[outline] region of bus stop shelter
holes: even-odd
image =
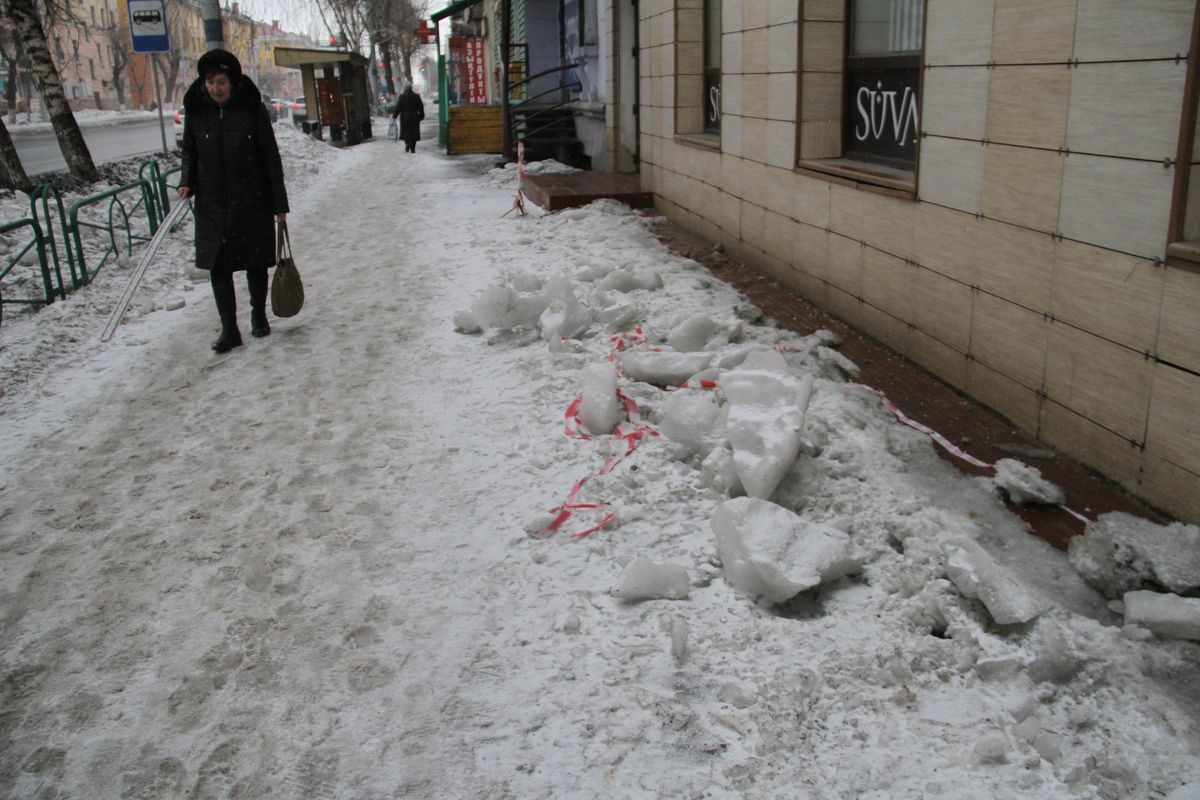
[[[313,48],[281,48],[274,49],[274,59],[277,66],[301,70],[306,110],[305,130],[317,138],[322,138],[323,127],[329,126],[330,141],[352,145],[371,139],[371,97],[368,78],[368,60],[365,56],[347,51]]]

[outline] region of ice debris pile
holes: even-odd
[[[838,431],[805,427],[810,405],[819,391],[843,397],[858,392],[877,419],[883,415],[867,389],[847,383],[858,372],[854,364],[836,351],[837,338],[827,331],[793,338],[761,319],[761,313],[743,300],[728,309],[663,310],[651,300],[665,285],[659,270],[592,257],[573,273],[543,278],[529,272],[513,272],[453,317],[459,333],[539,336],[555,354],[594,355],[596,360],[579,366],[574,422],[591,436],[621,435],[631,422],[629,395],[638,395],[649,407],[641,409],[667,444],[671,458],[694,469],[700,486],[723,498],[711,518],[711,528],[725,580],[748,597],[777,604],[862,571],[872,557],[873,542],[859,541],[849,531],[801,517],[794,489],[779,491],[789,475],[795,477]],[[1071,545],[1071,562],[1084,578],[1116,601],[1109,607],[1126,614],[1131,636],[1143,628],[1163,635],[1200,639],[1200,530],[1193,526],[1161,526],[1116,513],[1096,521]],[[1025,584],[987,547],[979,530],[969,525],[946,525],[929,536],[891,532],[892,546],[927,548],[933,565],[922,588],[951,586],[960,597],[979,602],[995,626],[1028,624],[1054,605],[1039,589]],[[627,600],[688,598],[685,568],[640,557],[630,562],[614,594]],[[1012,458],[996,462],[990,483],[1014,503],[1062,505],[1064,494],[1032,467]],[[543,536],[550,516],[540,515],[526,527],[531,534]],[[570,224],[572,213],[558,215],[560,224]]]
[[[1164,526],[1123,513],[1104,514],[1089,526],[1083,535],[1072,540],[1069,547],[1070,562],[1088,582],[1113,601],[1112,608],[1123,613],[1131,636],[1140,629],[1171,637],[1200,640],[1200,527],[1175,523]]]

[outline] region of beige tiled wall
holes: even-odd
[[[680,106],[661,86],[680,87],[674,39],[662,38],[693,0],[642,0],[642,57],[659,66],[643,72],[642,111],[642,181],[656,192],[662,211],[1001,412],[1013,423],[1107,474],[1167,511],[1194,522],[1200,516],[1200,274],[1164,266],[1186,63],[1194,4],[1171,0],[927,0],[920,157],[914,198],[882,193],[794,170],[798,161],[837,155],[840,141],[842,0],[725,2],[722,77],[725,96],[720,140],[706,147],[675,135]]]

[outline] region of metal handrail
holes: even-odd
[[[537,105],[536,109],[525,113],[523,121],[519,124],[515,118],[516,110],[522,107],[527,107],[543,96],[563,91],[572,87],[582,87],[581,81],[574,80],[545,90],[537,94],[515,102],[510,101],[510,123],[514,140],[525,140],[553,126],[555,121],[550,121],[533,128],[529,127],[531,121],[576,102],[575,98],[571,98],[546,105]],[[508,89],[510,99],[513,88],[526,85],[535,80],[552,74],[565,72],[578,67],[579,63],[570,63],[547,69],[516,82],[510,83]]]
[[[513,89],[527,84],[539,78],[558,72],[564,72],[567,70],[577,68],[580,64],[576,62],[571,64],[561,65],[547,69],[533,75],[528,76],[519,81],[511,82],[508,85],[509,95],[511,99]],[[563,88],[573,84],[560,84],[559,86],[547,91],[559,91]],[[518,102],[528,102],[529,97]],[[574,83],[578,85],[578,80]]]

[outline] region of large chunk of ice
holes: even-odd
[[[741,496],[725,502],[717,508],[711,522],[727,581],[740,591],[775,602],[783,602],[803,591],[854,572],[862,566],[862,560],[853,555],[851,540],[847,534],[827,526],[805,520],[787,509],[765,500]]]
[[[1142,590],[1124,594],[1125,618],[1126,624],[1135,624],[1149,629],[1161,635],[1181,639],[1200,640],[1200,598],[1184,598],[1174,594],[1165,594]]]
[[[494,328],[509,329],[534,327],[545,308],[545,301],[539,296],[522,296],[506,285],[486,288],[472,303],[470,313],[477,324],[483,328]]]
[[[744,493],[743,489],[734,464],[732,451],[725,446],[715,447],[702,461],[700,479],[701,485],[708,487],[719,493],[732,497]]]
[[[637,601],[653,599],[687,599],[689,590],[689,580],[686,568],[676,564],[656,564],[643,556],[637,556],[627,567],[618,586],[611,592],[618,598],[629,601]]]
[[[617,378],[615,366],[609,362],[591,364],[581,371],[581,388],[582,398],[576,416],[589,433],[596,435],[611,433],[623,417],[617,394]]]
[[[1044,604],[1035,600],[1029,589],[1020,584],[979,545],[968,537],[958,536],[943,542],[941,548],[946,558],[947,575],[965,597],[980,599],[997,624],[1011,624],[1030,621],[1045,610]]]
[[[729,403],[726,435],[734,453],[735,468],[747,494],[761,499],[769,498],[796,459],[802,445],[805,417],[814,381],[810,374],[800,379],[790,372],[782,355],[774,351],[752,352],[740,367],[725,374],[720,385]]]
[[[725,435],[725,410],[713,392],[705,390],[682,390],[669,395],[663,404],[659,431],[669,439],[684,446],[690,454],[698,455],[701,460],[707,457],[714,447],[722,443]]]
[[[642,381],[660,386],[678,386],[695,374],[707,368],[714,357],[708,353],[681,353],[668,351],[636,350],[623,352],[617,357],[623,373],[632,380]]]
[[[720,326],[709,316],[705,314],[694,314],[671,329],[668,334],[667,341],[675,350],[689,352],[703,350],[707,344],[716,334]]]
[[[601,290],[613,290],[626,293],[638,290],[655,290],[662,287],[662,280],[657,272],[647,269],[637,270],[615,269],[594,284]]]
[[[1112,512],[1103,515],[1088,525],[1083,535],[1072,539],[1069,544],[1068,552],[1071,563],[1086,580],[1111,599],[1130,591],[1146,588],[1162,588],[1178,594],[1191,594],[1200,588],[1200,526],[1177,523],[1162,525],[1121,512]]]
[[[1063,491],[1057,486],[1043,478],[1039,470],[1015,459],[999,459],[994,466],[995,470],[994,483],[1006,492],[1012,502],[1021,505],[1033,504],[1054,505],[1062,505],[1065,500]]]

